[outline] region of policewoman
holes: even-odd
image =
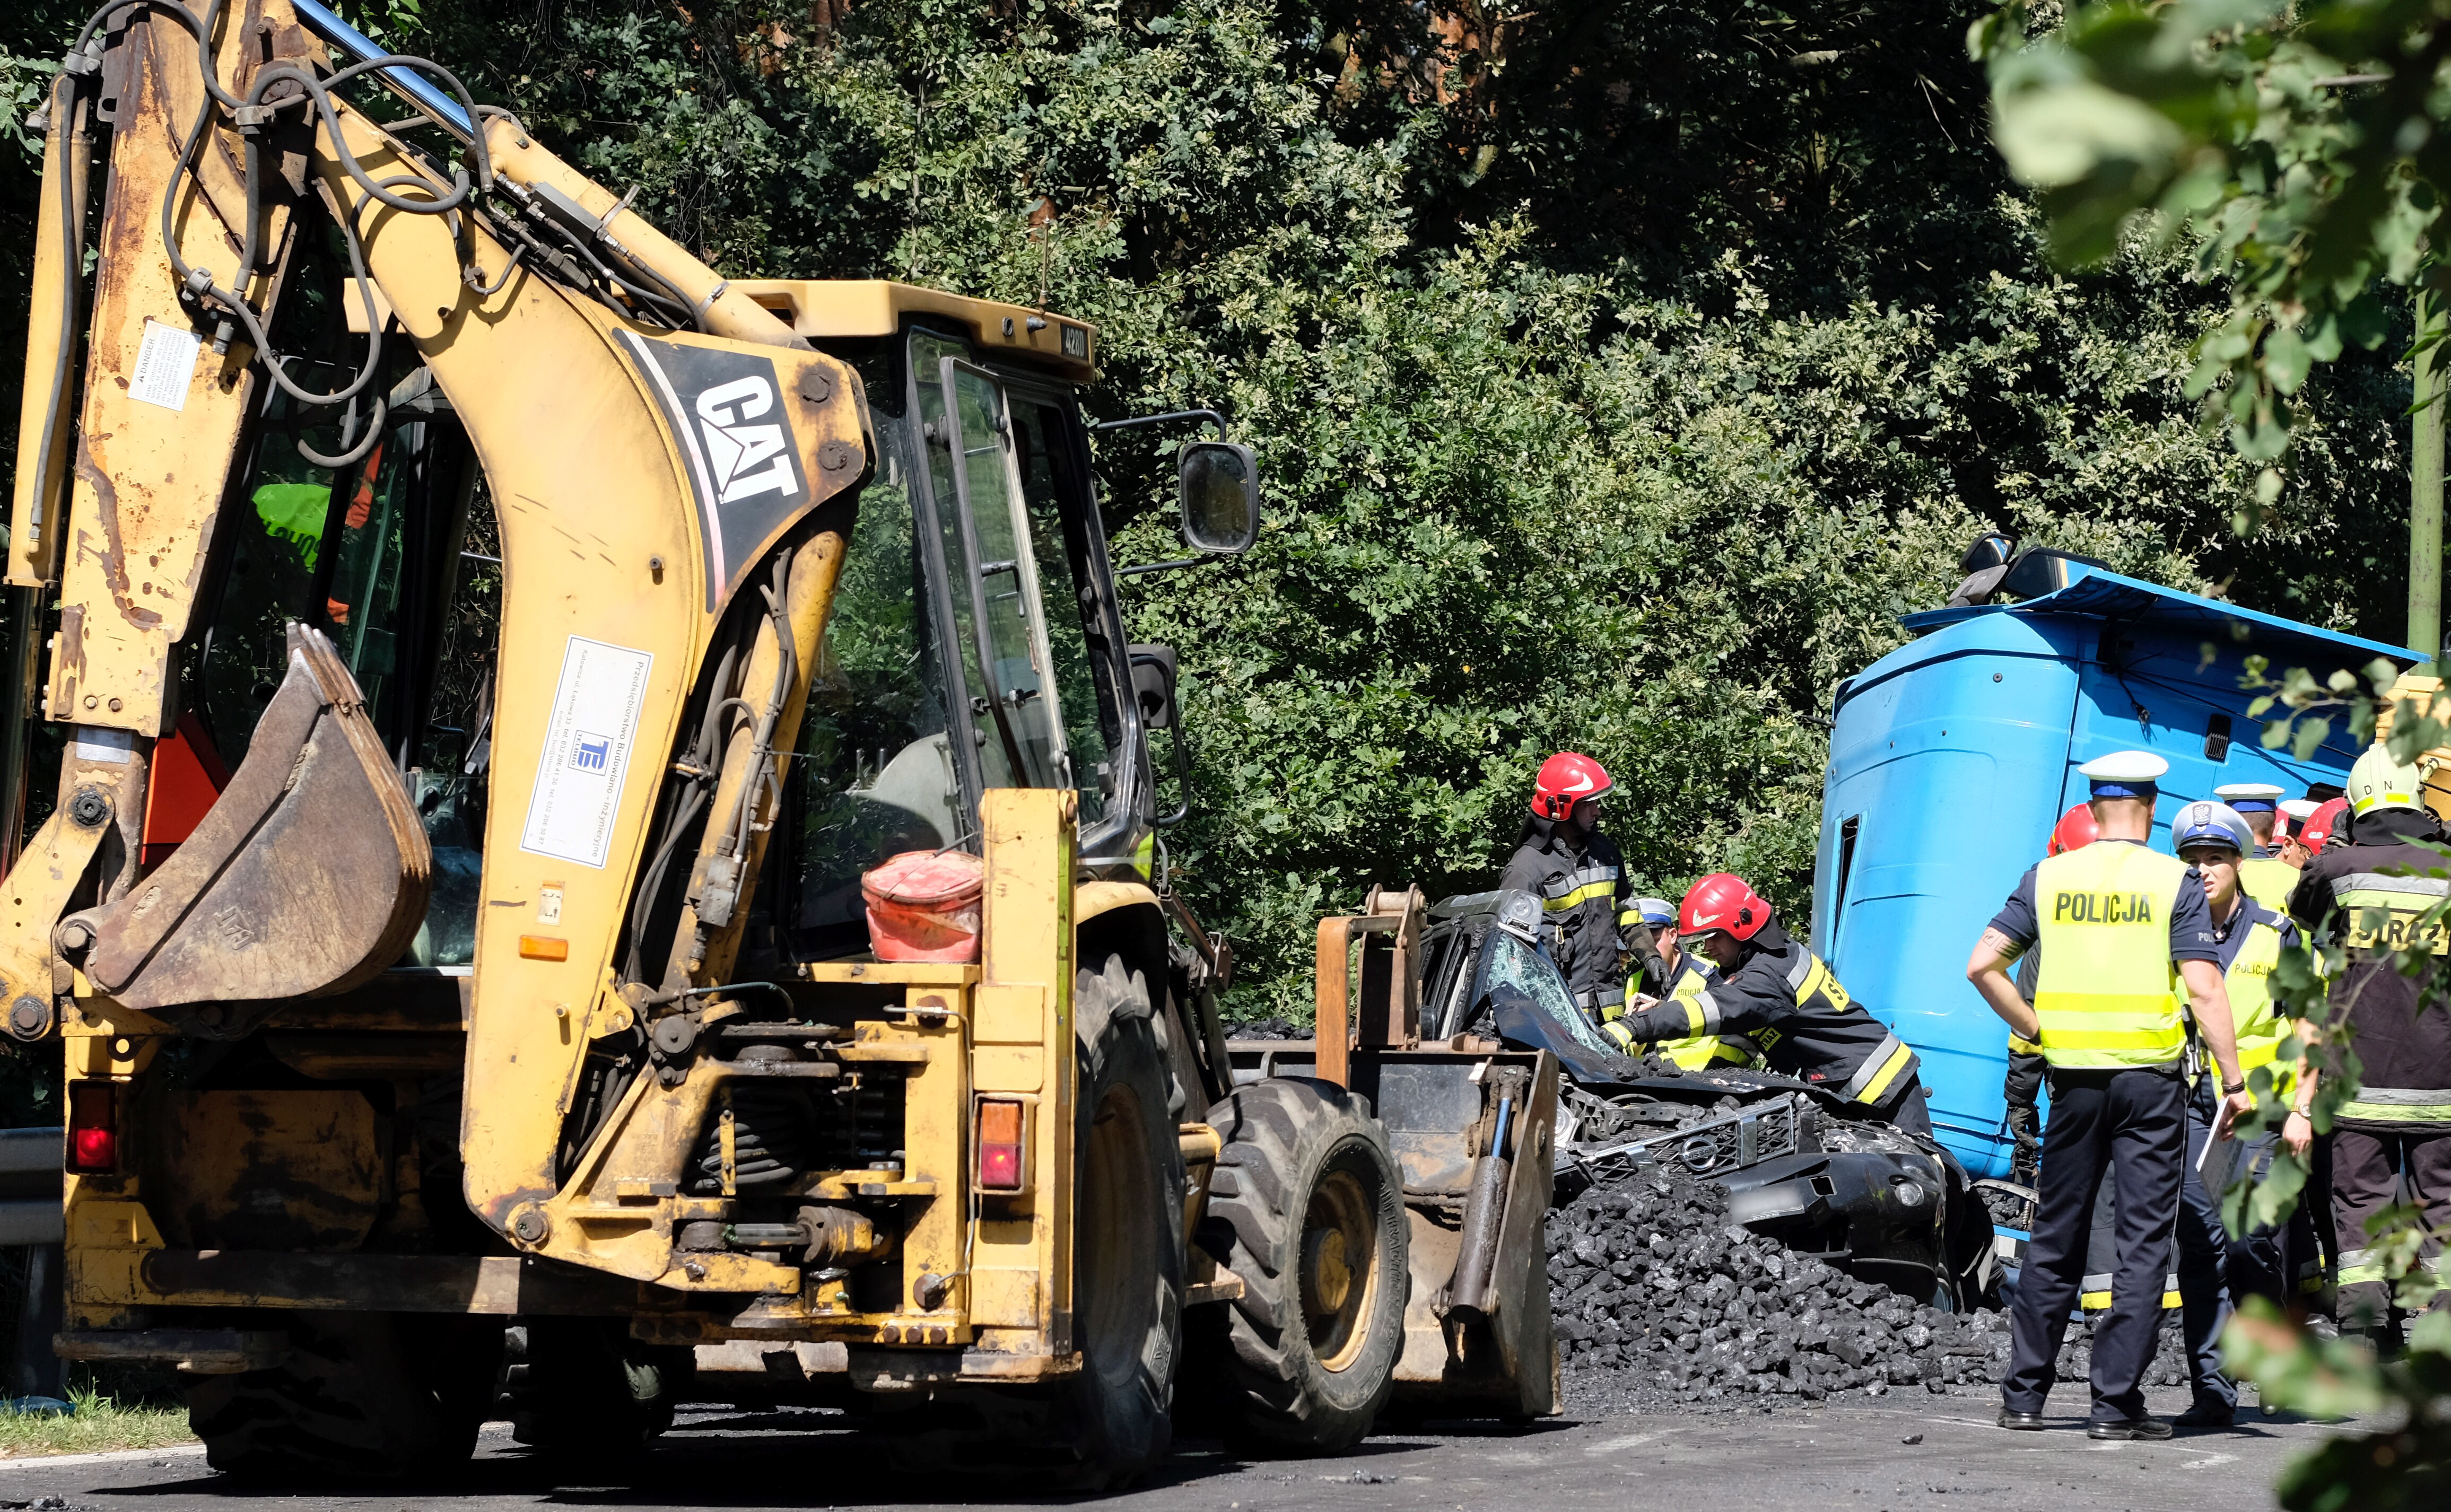
[[[1967,977],[2013,1031],[2039,1046],[2047,1062],[2049,1111],[2041,1149],[2038,1211],[2012,1319],[2012,1354],[1998,1421],[2003,1428],[2038,1429],[2084,1267],[2094,1192],[2107,1174],[2116,1189],[2118,1264],[2111,1306],[2093,1338],[2089,1437],[2106,1440],[2167,1439],[2171,1425],[2146,1414],[2141,1380],[2152,1358],[2180,1198],[2186,1106],[2186,1003],[2220,1074],[2223,1100],[2214,1137],[2226,1140],[2230,1121],[2252,1107],[2240,1070],[2220,952],[2202,880],[2179,858],[2148,850],[2157,785],[2168,763],[2147,752],[2122,752],[2084,765],[2100,839],[2029,868],[1973,950]],[[2008,974],[2018,956],[2041,947],[2034,1002],[2029,1006]]]

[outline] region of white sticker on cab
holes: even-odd
[[[569,638],[521,841],[521,851],[600,869],[605,866],[654,658],[650,653],[573,636]]]

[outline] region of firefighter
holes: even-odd
[[[1771,906],[1733,874],[1716,873],[1698,880],[1682,900],[1677,918],[1680,949],[1689,944],[1716,967],[1716,978],[1691,998],[1674,997],[1626,1015],[1623,1021],[1633,1042],[1654,1044],[1702,1035],[1741,1035],[1752,1043],[1771,1070],[1829,1089],[1868,1114],[1917,1134],[1931,1134],[1916,1053],[1853,1000],[1827,965],[1775,922]]]
[[[2240,881],[2250,897],[2276,915],[2284,912],[2288,895],[2298,880],[2297,869],[2283,858],[2276,829],[2285,837],[2286,828],[2279,824],[2278,807],[2284,789],[2268,783],[2231,783],[2215,788],[2214,796],[2245,820],[2252,835],[2255,847],[2240,865]]]
[[[1637,898],[1634,908],[1654,937],[1666,971],[1666,991],[1658,995],[1637,994],[1633,983],[1629,983],[1629,997],[1637,1010],[1647,1009],[1661,1001],[1692,1001],[1716,979],[1716,966],[1706,958],[1683,949],[1676,930],[1676,908],[1662,898]],[[1652,1050],[1685,1070],[1703,1070],[1725,1066],[1758,1066],[1751,1042],[1737,1036],[1702,1034],[1657,1042]],[[1602,1025],[1603,1031],[1627,1051],[1637,1048],[1620,1015]]]
[[[1540,946],[1551,957],[1579,1006],[1595,1024],[1624,1011],[1628,955],[1642,973],[1663,983],[1667,976],[1647,929],[1637,919],[1630,922],[1624,907],[1630,891],[1617,844],[1598,832],[1599,807],[1614,783],[1600,764],[1586,756],[1559,752],[1539,767],[1525,832],[1502,874],[1500,889],[1532,893],[1541,905]]]
[[[2345,843],[2347,829],[2344,817],[2347,812],[2347,798],[2335,797],[2319,802],[2300,828],[2298,842],[2310,858],[2321,854],[2336,841]]]
[[[2186,1030],[2179,1008],[2182,986],[2221,1075],[2223,1098],[2213,1136],[2226,1140],[2230,1121],[2252,1107],[2241,1074],[2215,933],[2202,882],[2183,861],[2147,849],[2164,760],[2147,753],[2125,751],[2084,765],[2100,836],[2094,844],[2046,858],[2029,870],[1973,950],[1967,976],[2009,1027],[2040,1047],[2049,1066],[2050,1111],[2041,1152],[2039,1203],[2012,1322],[2012,1355],[1998,1420],[2003,1428],[2038,1429],[2071,1307],[2078,1300],[2095,1190],[2108,1172],[2116,1185],[2118,1227],[2112,1305],[2093,1338],[2089,1437],[2105,1440],[2164,1439],[2172,1427],[2146,1415],[2141,1382],[2154,1350],[2184,1165]],[[2008,971],[2026,949],[2041,948],[2034,1003],[2027,1004]]]
[[[2011,1029],[2009,1035],[2008,1063],[2004,1083],[2007,1128],[2013,1140],[2011,1180],[2031,1188],[2037,1181],[2039,1140],[2039,1101],[2047,1065],[2039,1048]],[[2093,843],[2099,833],[2088,804],[2071,805],[2055,826],[2047,845],[2047,855],[2054,855]],[[2031,1003],[2040,953],[2029,950],[2020,962],[2015,980],[2020,995]]]
[[[2420,800],[2422,775],[2416,764],[2396,762],[2379,742],[2354,763],[2347,789],[2347,838],[2314,856],[2290,898],[2290,913],[2309,930],[2324,932],[2346,952],[2346,966],[2331,983],[2325,1036],[2344,1040],[2363,1071],[2360,1090],[2335,1112],[2330,1141],[2331,1213],[2342,1327],[2380,1342],[2389,1327],[2392,1298],[2366,1223],[2396,1203],[2402,1184],[2429,1231],[2419,1252],[2422,1264],[2441,1276],[2441,1232],[2451,1224],[2451,1018],[2441,1004],[2444,930],[2429,913],[2444,903],[2446,861],[2433,847],[2451,838]],[[2282,1136],[2294,1149],[2305,1149],[2312,1132],[2307,1120],[2322,1061],[2312,1057],[2293,1091],[2293,1114]],[[2415,947],[2434,958],[2413,978],[2394,968],[2394,947]],[[2413,1277],[2421,1292],[2438,1283]]]

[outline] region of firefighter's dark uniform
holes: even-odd
[[[2007,1129],[2012,1140],[2012,1181],[2030,1188],[2037,1181],[2040,1137],[2040,1098],[2047,1064],[2038,1046],[2012,1032],[2008,1037],[2004,1094]],[[2039,953],[2029,949],[2019,963],[2014,981],[2029,1005],[2033,999],[2035,973],[2039,965]]]
[[[2092,1343],[2092,1419],[2097,1424],[2128,1423],[2146,1416],[2141,1379],[2153,1355],[2180,1198],[2184,1150],[2186,1032],[2176,962],[2221,959],[2201,879],[2184,862],[2133,842],[2108,839],[2046,859],[2028,871],[1990,927],[2017,946],[2042,948],[2034,1002],[2049,1075],[2050,1109],[2041,1149],[2037,1214],[2013,1315],[2011,1363],[2002,1385],[2005,1411],[2039,1414],[2055,1377],[2055,1363],[2084,1275],[2096,1190],[2108,1172],[2116,1185],[2117,1227],[2112,1299]]]
[[[1548,952],[1579,1006],[1595,1023],[1616,1016],[1623,1008],[1628,976],[1624,957],[1631,954],[1636,971],[1657,981],[1667,975],[1649,930],[1633,911],[1631,891],[1617,845],[1601,834],[1587,835],[1578,846],[1569,840],[1567,824],[1534,815],[1500,883],[1500,890],[1530,892],[1541,902],[1540,946]]]
[[[1752,1042],[1772,1070],[1832,1090],[1874,1116],[1919,1135],[1931,1133],[1915,1052],[1851,998],[1826,964],[1772,919],[1754,936],[1741,964],[1691,997],[1672,997],[1644,1011],[1628,1013],[1621,1022],[1637,1042],[1674,1041],[1698,1035],[1740,1035]]]
[[[2395,1201],[2403,1180],[2427,1227],[2437,1234],[2451,1224],[2451,1017],[2438,1000],[2443,973],[2439,960],[2415,979],[2403,975],[2391,964],[2391,949],[2412,939],[2440,958],[2448,948],[2440,929],[2419,933],[2415,921],[2451,890],[2444,856],[2415,842],[2446,838],[2434,815],[2421,811],[2383,810],[2352,819],[2349,844],[2329,848],[2310,861],[2290,899],[2290,913],[2311,930],[2328,929],[2349,958],[2328,992],[2331,1020],[2347,1024],[2349,1046],[2363,1070],[2361,1090],[2335,1116],[2331,1141],[2331,1211],[2343,1327],[2382,1328],[2387,1317],[2389,1288],[2364,1225]],[[2439,1279],[2443,1266],[2440,1240],[2428,1238],[2420,1254]]]

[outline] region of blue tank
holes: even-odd
[[[1964,977],[1964,966],[1983,930],[2029,866],[2041,858],[2057,817],[2088,793],[2078,766],[2119,749],[2149,750],[2170,762],[2156,814],[2156,846],[2168,850],[2168,818],[2181,805],[2232,782],[2274,782],[2294,797],[2315,783],[2342,784],[2358,752],[2343,722],[2304,760],[2264,748],[2242,679],[2245,657],[2264,656],[2275,678],[2291,666],[2360,672],[2380,657],[2404,668],[2422,658],[2409,651],[2219,603],[2049,554],[2051,590],[2014,604],[1939,609],[1904,618],[1918,638],[1838,686],[1816,865],[1812,939],[1848,990],[1920,1053],[1935,1132],[1976,1176],[2008,1174],[2012,1145],[2005,1127],[2006,1028]]]

